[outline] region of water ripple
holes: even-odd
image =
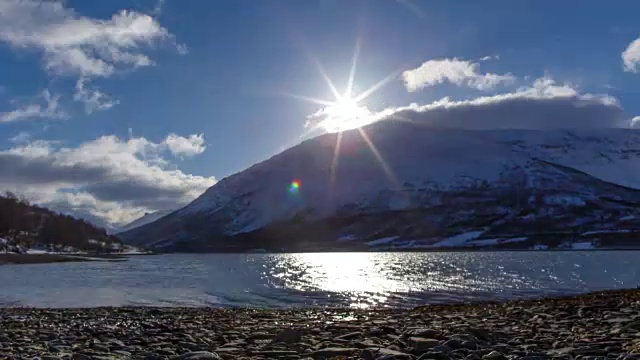
[[[0,267],[0,306],[71,307],[116,306],[244,306],[277,307],[303,306],[406,307],[429,303],[521,298],[570,294],[603,289],[636,287],[640,282],[640,263],[636,261],[639,252],[602,251],[598,252],[503,252],[445,253],[324,253],[231,255],[227,254],[173,255],[132,257],[128,262],[98,262],[20,265],[7,265]]]

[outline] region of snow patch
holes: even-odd
[[[385,244],[392,242],[398,238],[400,237],[398,236],[394,236],[390,237],[387,237],[374,240],[366,242],[367,245],[372,246],[380,245]]]
[[[545,205],[579,206],[581,207],[586,205],[586,202],[582,198],[578,196],[566,195],[561,195],[557,194],[555,195],[549,195],[544,197],[543,201]]]
[[[28,254],[51,254],[51,252],[46,250],[36,249],[27,249],[26,252]]]
[[[502,241],[502,243],[508,243],[521,242],[526,241],[529,239],[526,237],[515,237],[517,238],[512,238]]]
[[[631,230],[625,229],[610,229],[606,230],[597,230],[585,232],[581,234],[581,236],[585,236],[599,234],[619,233],[627,233],[631,232]]]
[[[525,237],[519,237],[515,238],[503,238],[481,239],[469,241],[464,245],[468,246],[476,246],[480,247],[485,246],[492,246],[502,244],[520,242],[525,241],[529,238]]]
[[[471,232],[464,233],[454,236],[450,237],[433,244],[433,246],[438,247],[452,247],[461,246],[465,244],[465,243],[469,241],[477,238],[485,232],[483,231],[473,231]]]
[[[467,246],[490,246],[499,244],[500,239],[483,239],[479,240],[474,240],[470,241],[465,244]]]
[[[337,239],[336,241],[341,242],[346,242],[353,241],[359,239],[354,235],[349,234],[351,235],[345,235],[338,238]]]
[[[572,243],[572,247],[570,247],[574,250],[589,250],[597,248],[590,242],[574,242],[576,243]]]

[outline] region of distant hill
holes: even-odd
[[[107,234],[106,230],[98,227],[84,220],[78,219],[68,215],[59,214],[48,209],[33,205],[24,199],[20,199],[11,193],[0,195],[0,252],[79,252],[119,252],[124,248],[120,240],[116,237]]]
[[[113,230],[112,233],[116,234],[128,231],[147,224],[155,221],[169,214],[175,210],[172,209],[168,210],[161,210],[151,213],[147,213],[141,217],[133,221],[128,224],[121,227]]]

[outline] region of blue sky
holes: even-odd
[[[0,188],[20,193],[31,200],[105,224],[122,224],[146,212],[184,205],[220,179],[241,170],[307,138],[331,129],[327,124],[350,123],[350,114],[368,121],[409,106],[427,106],[446,97],[449,108],[463,100],[498,103],[509,95],[548,99],[567,98],[591,101],[598,95],[598,104],[609,106],[596,120],[567,122],[567,127],[602,121],[608,126],[626,126],[635,115],[639,115],[640,67],[640,33],[640,3],[628,1],[605,7],[600,1],[507,1],[331,0],[103,1],[97,2],[77,1],[0,0],[0,170]],[[353,84],[355,95],[386,78],[385,84],[348,111],[295,98],[299,96],[335,101],[317,63],[342,95],[346,87],[357,41],[361,45]],[[497,127],[542,127],[537,122],[506,122]]]

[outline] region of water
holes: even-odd
[[[77,307],[142,305],[147,306],[250,306],[271,307],[336,305],[359,307],[407,307],[427,303],[536,297],[551,295],[565,295],[596,290],[637,287],[640,283],[640,251],[602,251],[598,252],[516,252],[388,253],[256,254],[204,254],[200,255],[184,254],[131,257],[127,262],[91,262],[0,266],[0,306]]]

